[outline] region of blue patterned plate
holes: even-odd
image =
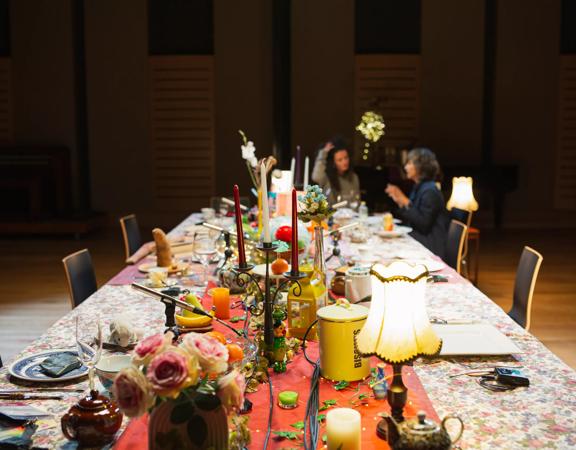
[[[21,358],[13,362],[9,368],[9,373],[13,376],[19,379],[28,381],[49,383],[50,382],[59,382],[77,379],[88,375],[88,368],[84,365],[67,373],[59,378],[51,377],[43,373],[40,364],[47,358],[57,354],[66,353],[77,356],[78,352],[74,349],[57,349],[49,351],[43,352]]]

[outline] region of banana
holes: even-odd
[[[177,324],[184,327],[189,328],[196,328],[208,326],[211,322],[213,318],[205,316],[195,314],[194,317],[188,317],[177,315],[175,315],[175,319]]]
[[[182,315],[175,315],[175,319],[177,324],[184,327],[189,328],[195,328],[204,327],[210,324],[213,318],[206,316],[197,314],[191,311],[184,310]],[[203,306],[198,299],[194,294],[188,294],[185,298],[186,302],[200,309],[204,310]],[[214,313],[209,312],[213,317]]]

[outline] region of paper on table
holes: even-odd
[[[499,331],[493,325],[482,323],[475,324],[438,324],[432,325],[433,329],[442,340],[441,356],[456,355],[505,355],[523,353],[510,339]]]

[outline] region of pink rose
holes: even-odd
[[[153,357],[166,347],[170,346],[173,338],[173,333],[169,332],[165,334],[156,334],[148,337],[141,341],[135,348],[134,362],[138,364],[148,364]]]
[[[172,397],[176,398],[179,394],[180,390],[196,383],[198,376],[198,364],[196,358],[176,348],[174,348],[158,354],[153,358],[146,371],[146,377],[150,383],[155,393],[161,396]]]
[[[150,387],[146,378],[143,373],[134,366],[130,366],[121,370],[114,379],[113,390],[114,396],[121,410],[129,417],[138,417],[147,411],[153,404],[154,399]]]
[[[226,371],[228,367],[228,349],[216,339],[212,337],[197,333],[188,333],[184,338],[181,347],[191,354],[197,357],[201,368],[206,372],[212,374],[218,374]]]
[[[217,394],[223,405],[228,410],[237,410],[241,409],[244,403],[244,393],[246,385],[245,377],[236,369],[218,379],[218,389]]]

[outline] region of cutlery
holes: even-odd
[[[454,325],[467,325],[476,324],[480,323],[480,322],[476,320],[456,319],[447,319],[435,318],[431,318],[429,322],[433,324]]]
[[[31,389],[4,389],[0,390],[0,395],[4,394],[23,393],[51,392],[60,393],[83,393],[86,389],[78,388],[33,388],[35,389],[29,388]]]
[[[35,394],[29,393],[31,394],[21,393],[0,393],[0,400],[60,400],[64,399],[64,395],[51,395]]]

